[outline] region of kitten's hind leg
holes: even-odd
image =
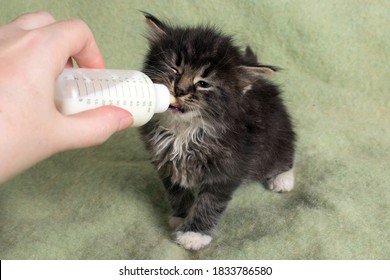
[[[290,170],[286,171],[275,176],[267,180],[268,182],[268,188],[273,191],[278,192],[288,192],[292,190],[294,186],[294,171],[292,167]]]

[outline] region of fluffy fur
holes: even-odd
[[[277,68],[258,63],[255,55],[248,46],[244,54],[233,43],[232,38],[223,34],[214,28],[202,26],[191,28],[172,27],[160,21],[150,14],[145,14],[149,30],[150,49],[145,61],[143,70],[154,82],[165,84],[176,99],[167,112],[157,115],[140,130],[143,138],[165,186],[173,212],[171,223],[176,233],[176,242],[188,249],[197,250],[209,244],[214,230],[234,191],[245,180],[257,180],[268,184],[270,189],[280,192],[292,190],[294,184],[293,163],[295,138],[290,119],[279,95],[280,91],[267,77],[274,72]]]

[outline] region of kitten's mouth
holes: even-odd
[[[176,103],[172,103],[169,105],[169,109],[175,112],[178,111],[176,112],[184,113],[185,111],[178,102],[174,102]]]
[[[185,112],[184,108],[183,108],[176,98],[171,95],[171,98],[169,108],[171,111],[183,113]]]

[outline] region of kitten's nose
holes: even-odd
[[[181,87],[177,86],[175,86],[175,93],[176,97],[178,97],[183,96],[187,94],[185,89]]]

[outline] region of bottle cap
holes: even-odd
[[[155,113],[160,113],[164,112],[169,108],[170,100],[170,94],[168,89],[165,85],[159,84],[154,84],[156,95],[156,102]]]

